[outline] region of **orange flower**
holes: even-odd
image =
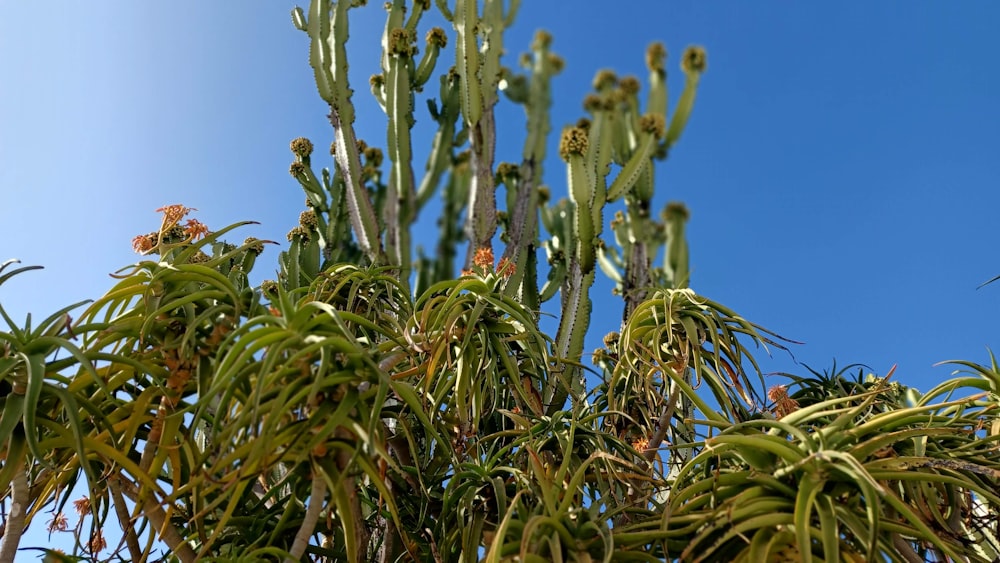
[[[79,499],[73,502],[75,510],[80,517],[84,516],[91,512],[91,505],[89,497],[84,496]]]
[[[189,219],[186,223],[184,230],[191,240],[196,240],[205,236],[209,233],[208,227],[196,219]]]
[[[649,442],[647,438],[643,437],[636,440],[632,443],[633,448],[640,452],[644,452],[648,448]]]
[[[499,262],[496,269],[497,273],[506,278],[510,278],[514,271],[515,266],[508,258],[502,257]]]
[[[55,531],[64,532],[68,530],[68,520],[62,512],[58,512],[48,524],[48,531],[51,533]]]
[[[152,250],[155,246],[154,237],[149,234],[145,235],[138,235],[132,239],[132,247],[135,252],[141,254],[145,254]]]
[[[101,551],[107,547],[106,541],[102,533],[99,529],[93,535],[89,544],[90,549],[91,553],[97,553]]]
[[[475,252],[473,260],[473,264],[482,268],[491,269],[493,268],[494,260],[494,255],[491,247],[480,247]]]
[[[156,209],[156,212],[160,212],[164,213],[164,219],[167,224],[177,223],[186,215],[191,211],[196,211],[197,209],[186,207],[180,204],[173,204]]]
[[[783,385],[776,385],[769,388],[767,394],[768,399],[773,402],[777,402],[783,399],[788,398],[787,388]]]
[[[770,401],[775,402],[772,411],[777,418],[781,418],[795,411],[799,408],[799,404],[788,395],[787,388],[783,385],[776,385],[768,389],[767,396]]]

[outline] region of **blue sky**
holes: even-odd
[[[708,66],[688,128],[668,161],[657,168],[657,201],[680,200],[688,204],[693,289],[786,336],[807,343],[794,349],[796,359],[817,368],[862,361],[882,373],[895,363],[899,381],[926,389],[947,376],[951,368],[931,366],[948,358],[988,362],[987,346],[1000,347],[993,320],[1000,303],[1000,285],[975,288],[1000,272],[995,215],[1000,207],[1000,105],[999,38],[1000,4],[986,2],[829,4],[778,2],[681,3],[650,0],[620,3],[615,11],[598,2],[526,2],[506,40],[511,65],[539,27],[554,33],[553,49],[568,61],[554,84],[553,126],[556,130],[582,116],[581,100],[598,68],[645,77],[643,50],[654,39],[667,43],[672,101],[681,91],[678,57],[687,44],[702,44],[708,49]],[[43,316],[74,301],[96,297],[112,286],[107,274],[136,261],[129,240],[159,226],[155,208],[176,202],[200,209],[195,216],[215,229],[245,219],[262,223],[238,234],[282,241],[303,207],[303,193],[288,173],[288,141],[302,135],[325,147],[332,135],[308,65],[306,36],[291,27],[288,4],[276,1],[236,10],[232,4],[182,1],[165,3],[79,3],[39,12],[29,2],[0,4],[0,259],[15,258],[47,269],[22,275],[0,287],[0,303],[17,318]],[[367,78],[376,68],[384,12],[375,5],[353,12],[351,52],[359,137],[384,145],[384,117],[367,93]],[[506,126],[499,141],[498,160],[517,160],[524,140],[520,109],[504,104]],[[619,311],[599,292],[594,337],[617,328]],[[564,167],[552,159],[544,178],[556,194],[565,193]],[[278,251],[270,247],[258,265],[258,276],[272,278]],[[805,372],[780,354],[764,370]]]

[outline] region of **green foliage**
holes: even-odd
[[[71,321],[68,306],[37,325],[16,323],[0,310],[9,328],[0,334],[0,489],[6,510],[0,562],[12,561],[24,529],[49,511],[53,530],[69,526],[62,514],[77,483],[88,493],[73,503],[81,517],[75,554],[52,560],[103,559],[106,526],[123,526],[120,557],[139,562],[165,556],[178,561],[572,561],[995,560],[1000,553],[998,534],[1000,368],[959,362],[967,372],[922,395],[889,379],[831,370],[765,390],[753,350],[788,342],[688,287],[687,210],[676,202],[653,214],[654,162],[664,159],[688,122],[705,62],[704,50],[690,47],[682,57],[685,86],[674,108],[668,106],[664,47],[654,44],[647,53],[649,91],[642,110],[639,79],[601,71],[583,105],[590,116],[563,130],[558,148],[569,172],[565,199],[553,200],[542,176],[549,138],[550,83],[563,66],[548,34],[539,31],[519,72],[502,66],[503,30],[513,22],[518,2],[437,1],[436,8],[453,27],[454,65],[437,80],[438,99],[426,102],[436,129],[421,179],[414,174],[411,132],[421,94],[450,40],[442,29],[429,30],[422,54],[414,42],[430,2],[389,1],[380,69],[369,86],[388,118],[385,150],[357,139],[345,47],[354,2],[317,0],[291,17],[306,37],[319,95],[330,105],[332,163],[316,171],[313,142],[294,139],[290,173],[306,192],[307,206],[278,259],[279,277],[254,288],[248,279],[267,241],[248,239],[238,247],[222,239],[240,224],[211,233],[181,205],[164,207],[160,229],[132,241],[144,260],[118,274],[115,286]],[[622,324],[592,356],[601,382],[587,385],[583,338],[591,331],[591,289],[599,269],[612,280],[622,300]],[[525,110],[527,135],[520,163],[494,163],[496,105],[501,93]],[[412,231],[421,210],[435,197],[443,203],[434,254],[414,253]],[[559,327],[550,336],[540,326],[543,306],[555,311]],[[0,284],[29,267],[5,273],[0,265]]]

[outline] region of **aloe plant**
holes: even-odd
[[[37,326],[7,318],[0,340],[0,489],[5,507],[0,563],[14,560],[24,529],[51,513],[50,530],[69,529],[64,511],[72,500],[79,515],[72,555],[43,549],[51,560],[338,561],[570,561],[993,560],[1000,554],[998,532],[998,366],[958,363],[966,371],[923,394],[886,377],[837,371],[794,377],[767,390],[755,356],[790,342],[691,288],[685,205],[673,201],[657,212],[657,163],[666,158],[688,124],[706,62],[705,50],[690,46],[679,58],[684,87],[673,106],[668,102],[666,48],[656,43],[646,51],[647,82],[602,69],[583,100],[583,115],[552,140],[551,87],[564,65],[548,32],[538,32],[516,69],[503,66],[504,33],[517,15],[518,1],[388,1],[378,69],[368,89],[386,114],[386,141],[380,147],[357,138],[347,44],[352,16],[365,2],[315,0],[291,13],[294,26],[304,33],[319,95],[329,105],[330,157],[305,138],[292,139],[290,172],[308,202],[277,258],[277,277],[254,287],[250,277],[270,241],[226,242],[242,223],[212,231],[181,205],[164,206],[159,228],[132,241],[142,260],[116,274],[116,285],[94,302],[59,310]],[[497,106],[509,102],[523,107],[527,132],[520,162],[495,162]],[[592,289],[597,275],[608,276],[621,300],[619,326],[594,327]],[[414,241],[419,214],[437,197],[442,202],[436,242],[428,255]],[[567,186],[546,181],[545,162],[553,144],[566,166]],[[437,124],[431,139],[412,138],[417,118]],[[603,347],[585,356],[586,337],[603,327]],[[428,28],[423,17],[435,9],[453,29]],[[413,147],[425,141],[430,150],[419,176]],[[108,546],[109,526],[123,529],[119,546]],[[546,313],[557,317],[555,331],[543,330]],[[83,485],[86,495],[73,501],[74,485]],[[592,364],[599,382],[583,376]]]

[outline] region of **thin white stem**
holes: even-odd
[[[11,482],[11,496],[12,500],[11,511],[8,517],[0,546],[0,563],[13,563],[24,529],[29,498],[29,485],[26,470],[20,469],[15,472]]]
[[[324,479],[314,477],[313,481],[308,503],[309,503],[301,525],[297,533],[288,557],[285,559],[285,563],[292,563],[300,561],[309,544],[309,540],[313,533],[325,500],[326,490],[326,483]]]

